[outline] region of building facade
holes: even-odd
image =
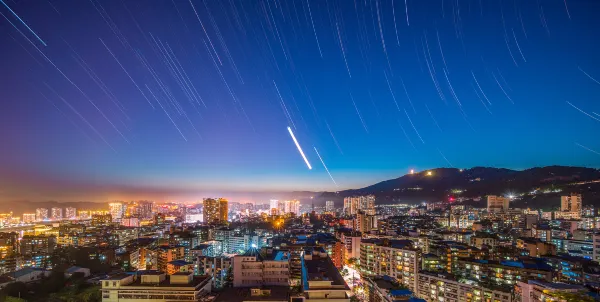
[[[509,205],[510,199],[505,197],[498,196],[492,195],[488,195],[487,198],[487,208],[488,212],[501,212],[506,211],[509,209]]]
[[[290,257],[289,253],[281,251],[263,257],[259,251],[254,248],[241,255],[237,255],[233,257],[233,287],[249,287],[272,286],[289,286],[289,263]]]
[[[203,217],[204,223],[209,224],[226,224],[228,220],[228,203],[227,199],[221,198],[217,199],[207,198],[203,200]]]
[[[360,249],[360,269],[362,274],[366,276],[381,276],[386,275],[399,279],[400,283],[408,288],[412,291],[416,291],[417,281],[417,273],[420,268],[420,251],[412,246],[412,242],[408,240],[369,239],[362,239]]]

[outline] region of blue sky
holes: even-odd
[[[5,6],[0,6],[0,43],[3,47],[0,99],[1,180],[0,199],[101,200],[110,197],[185,198],[208,192],[314,190],[335,190],[360,187],[404,174],[411,168],[494,166],[519,169],[553,164],[600,167],[598,132],[600,61],[597,56],[600,3],[589,1],[415,1],[367,0],[345,1],[79,1],[46,0],[34,5],[31,1],[5,2],[21,19],[16,18]],[[288,133],[287,126],[293,130],[313,168],[309,171]],[[318,150],[338,186],[329,177],[314,150]]]

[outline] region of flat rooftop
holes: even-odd
[[[271,290],[271,294],[267,296],[257,295],[259,296],[251,296],[251,288],[232,288],[224,291],[219,294],[213,302],[232,302],[255,301],[289,301],[289,287],[283,286],[269,286],[268,289]]]
[[[555,283],[547,282],[539,280],[531,280],[527,281],[531,284],[534,284],[546,287],[547,288],[558,290],[582,290],[586,288],[580,285],[561,283]]]
[[[303,261],[305,269],[303,272],[307,275],[304,277],[308,281],[331,281],[333,285],[344,285],[347,289],[348,287],[344,280],[339,271],[335,266],[329,257],[321,257],[317,255],[312,255],[312,260],[306,260],[304,257]]]
[[[122,284],[121,287],[138,287],[167,288],[186,288],[195,287],[209,279],[208,276],[194,276],[189,284],[170,284],[170,276],[167,275],[165,279],[158,284],[154,283],[141,283],[141,278],[139,278],[132,283],[124,286]]]
[[[209,279],[208,276],[194,276],[189,284],[170,284],[170,276],[166,274],[166,279],[157,284],[155,283],[141,283],[142,279],[141,276],[146,275],[160,275],[165,273],[159,272],[146,272],[148,273],[138,274],[134,282],[125,285],[121,284],[121,287],[154,287],[152,288],[161,287],[169,288],[178,287],[182,288],[187,287],[195,287],[200,284]],[[127,277],[132,276],[132,274],[121,273],[107,278],[101,279],[101,281],[116,280],[121,280]],[[189,273],[177,273],[174,275],[186,275]]]

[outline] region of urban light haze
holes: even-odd
[[[486,166],[516,169],[553,165],[600,167],[599,122],[600,66],[598,38],[600,3],[596,1],[229,1],[3,1],[0,10],[1,79],[0,86],[0,200],[104,201],[121,198],[198,200],[209,195],[236,192],[251,199],[252,192],[331,191],[361,187],[416,171],[439,167],[465,168]]]

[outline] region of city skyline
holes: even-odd
[[[169,301],[222,302],[266,301],[283,302],[600,302],[600,70],[600,1],[294,0],[56,0],[34,1],[0,0],[0,234],[0,301],[164,302]]]

